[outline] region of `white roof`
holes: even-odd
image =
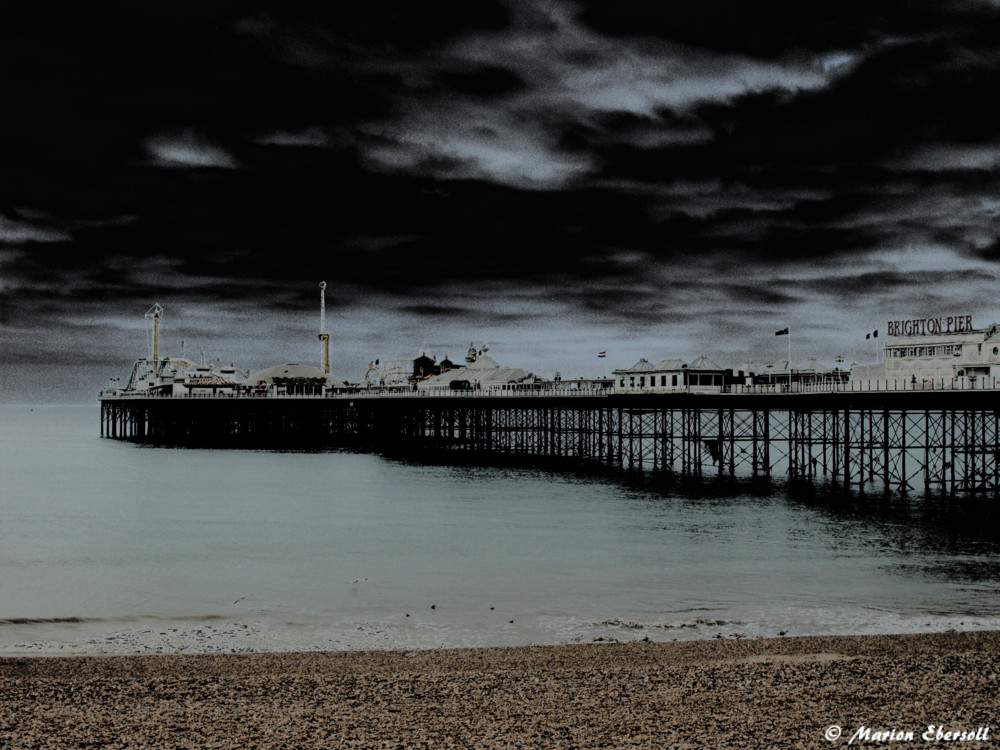
[[[724,368],[704,356],[700,356],[689,365],[682,360],[675,358],[662,360],[654,366],[647,359],[642,359],[630,368],[622,370],[613,370],[617,374],[660,372],[676,372],[684,369],[706,371],[724,371]]]
[[[685,368],[686,366],[683,360],[679,359],[664,359],[656,365],[654,369],[657,371],[677,371]]]
[[[706,357],[701,355],[688,366],[688,370],[705,370],[724,371],[725,369]]]
[[[496,361],[489,357],[481,354],[475,361],[465,366],[469,369],[479,370],[494,369],[500,367]]]
[[[623,373],[628,372],[648,372],[654,369],[653,365],[647,360],[643,358],[630,368],[623,370],[616,370],[614,371]]]

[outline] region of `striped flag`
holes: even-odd
[[[606,357],[606,351],[599,351],[597,355],[598,358],[602,358]]]
[[[776,331],[775,336],[789,335],[789,329],[787,326],[786,328]]]

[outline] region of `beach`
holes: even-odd
[[[121,655],[8,657],[0,660],[0,747],[7,748],[579,748],[826,747],[904,743],[992,747],[1000,687],[1000,631],[982,631],[908,635],[844,636],[617,643],[470,649],[298,653]]]

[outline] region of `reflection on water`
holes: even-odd
[[[430,464],[345,452],[302,453],[144,448],[97,438],[97,409],[7,408],[0,437],[0,646],[9,643],[11,631],[37,641],[41,619],[76,632],[135,628],[138,634],[179,632],[204,633],[204,622],[235,623],[225,632],[257,635],[257,646],[320,644],[326,647],[560,642],[613,632],[618,637],[670,638],[789,633],[880,632],[957,627],[996,627],[1000,622],[997,511],[989,501],[849,496],[801,485],[737,485],[720,481],[662,483],[522,468]]]
[[[950,498],[926,496],[900,497],[854,496],[841,493],[797,493],[789,495],[789,501],[810,509],[833,521],[831,533],[838,536],[862,535],[872,554],[893,559],[893,563],[900,571],[951,581],[968,583],[1000,580],[1000,514],[995,501],[984,498]]]

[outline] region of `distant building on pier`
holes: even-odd
[[[770,361],[761,366],[746,362],[742,367],[750,375],[753,385],[812,386],[832,385],[847,382],[850,372],[837,366],[832,368],[819,362],[816,358],[810,358],[796,368],[789,360]]]
[[[413,360],[413,370],[411,380],[413,382],[417,382],[449,371],[455,369],[455,365],[447,356],[439,362],[434,358],[427,355],[425,351],[420,356]]]
[[[348,388],[344,382],[324,373],[320,368],[294,363],[290,363],[267,368],[251,375],[247,380],[251,388],[255,388],[270,395],[318,396],[330,391],[341,392]]]
[[[660,392],[679,391],[697,391],[718,392],[732,382],[733,372],[722,367],[702,355],[689,364],[679,359],[665,359],[654,365],[646,359],[642,359],[630,368],[612,371],[617,380],[617,390],[622,391]]]
[[[591,377],[581,376],[574,378],[564,378],[557,372],[555,378],[545,386],[553,391],[600,391],[609,390],[614,388],[615,380],[611,377]]]
[[[520,368],[501,366],[489,356],[480,354],[464,366],[444,370],[438,375],[421,380],[416,383],[416,388],[421,391],[450,390],[460,387],[498,392],[531,389],[539,386],[543,380]],[[463,384],[457,387],[452,383]]]
[[[440,374],[440,367],[436,362],[434,358],[430,357],[424,352],[420,356],[413,360],[413,366],[412,379],[419,380],[431,376]]]

